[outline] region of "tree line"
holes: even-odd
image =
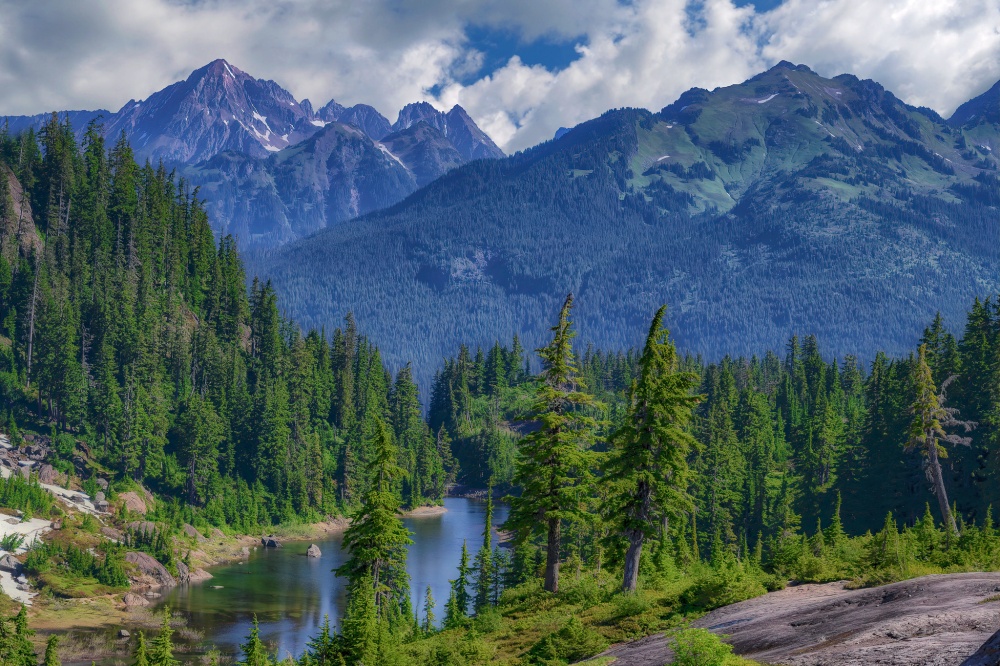
[[[59,471],[85,474],[74,468],[75,441],[82,443],[95,461],[113,471],[119,483],[137,482],[198,509],[210,522],[248,532],[273,522],[317,519],[355,505],[368,489],[364,468],[375,452],[372,438],[384,422],[398,443],[404,475],[395,482],[409,506],[438,502],[457,471],[447,447],[427,427],[410,367],[390,375],[376,346],[359,332],[350,315],[337,330],[304,332],[281,314],[274,288],[255,279],[250,288],[232,237],[215,240],[197,190],[162,166],[138,165],[124,136],[108,147],[99,126],[92,123],[77,146],[71,126],[54,116],[37,135],[31,130],[16,137],[0,131],[0,395],[5,426],[15,436],[24,427],[47,436]]]

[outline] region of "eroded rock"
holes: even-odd
[[[963,662],[961,666],[996,666],[1000,665],[1000,631],[998,631],[971,656]]]
[[[131,592],[124,595],[124,602],[127,608],[131,608],[146,607],[150,605],[150,601],[144,596]]]
[[[12,554],[8,553],[0,557],[0,570],[16,574],[20,572],[22,565]]]
[[[315,544],[311,544],[306,552],[307,557],[314,558],[320,558],[322,554],[320,548]]]
[[[847,591],[842,583],[800,585],[715,610],[692,624],[726,636],[737,654],[765,663],[778,663],[793,666],[848,666],[895,665],[950,666],[961,663],[987,641],[1000,624],[1000,603],[983,603],[1000,581],[1000,573],[967,573],[928,576],[874,588]],[[616,657],[615,666],[658,666],[671,660],[668,638],[660,635],[610,648],[604,655]],[[998,662],[983,661],[970,664],[996,666]]]
[[[198,532],[196,528],[189,524],[185,524],[181,527],[184,534],[199,541],[206,541],[205,537]]]
[[[124,509],[143,515],[147,514],[147,504],[143,498],[139,496],[136,492],[130,491],[119,494],[118,497],[122,500]]]
[[[177,585],[177,581],[161,563],[151,556],[142,552],[128,552],[125,557],[126,562],[133,564],[138,572],[138,576],[134,576],[134,583],[138,586],[170,588]]]

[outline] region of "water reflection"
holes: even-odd
[[[162,601],[188,617],[189,625],[203,634],[205,649],[215,647],[225,654],[234,654],[248,635],[253,616],[257,616],[263,640],[278,650],[279,656],[300,654],[328,615],[333,626],[346,606],[345,581],[336,577],[332,570],[344,563],[347,554],[341,550],[341,534],[316,543],[323,553],[321,558],[305,558],[306,543],[291,543],[280,549],[259,549],[251,554],[248,562],[212,569],[214,578],[201,584],[174,588]],[[462,498],[446,498],[446,512],[439,515],[406,518],[404,522],[413,535],[414,542],[409,551],[407,568],[410,574],[412,605],[421,615],[426,588],[430,584],[436,603],[435,613],[440,622],[449,594],[449,580],[456,576],[463,539],[467,542],[472,557],[481,544],[485,515],[485,502]],[[505,505],[497,504],[493,524],[502,523],[508,513]]]

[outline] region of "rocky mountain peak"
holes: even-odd
[[[464,109],[456,104],[445,116],[446,134],[459,153],[467,160],[502,158],[504,154],[488,135],[480,129]]]
[[[225,150],[234,150],[258,157],[280,150],[309,136],[316,129],[312,122],[311,106],[303,108],[289,92],[273,81],[254,78],[226,61],[218,59],[194,71],[186,80],[173,84],[144,100],[129,102],[113,117],[106,130],[111,137],[123,131],[130,136],[137,156],[172,163],[194,162],[209,158]]]
[[[977,125],[983,123],[1000,124],[1000,80],[994,86],[982,94],[959,106],[948,121],[951,126],[956,127],[967,125]]]
[[[409,103],[400,110],[397,121],[391,126],[394,133],[405,129],[419,122],[423,121],[441,131],[446,133],[446,123],[445,114],[426,102]]]

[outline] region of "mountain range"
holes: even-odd
[[[463,341],[488,345],[519,333],[526,346],[540,344],[566,292],[575,293],[581,341],[607,348],[630,347],[658,304],[669,303],[668,321],[683,349],[713,357],[780,349],[792,334],[816,334],[828,352],[870,358],[880,349],[897,354],[909,348],[938,310],[955,327],[973,299],[1000,291],[1000,84],[960,106],[951,118],[905,104],[877,83],[847,74],[826,79],[804,66],[784,62],[740,84],[711,90],[693,88],[659,111],[620,108],[572,128],[561,128],[554,139],[507,158],[459,106],[445,113],[424,102],[404,106],[393,124],[371,106],[328,103],[320,109],[219,59],[142,102],[131,101],[116,113],[77,111],[67,115],[78,130],[101,114],[108,137],[126,135],[139,157],[168,163],[201,191],[217,234],[235,234],[253,274],[273,280],[287,312],[306,326],[335,326],[349,310],[394,366],[410,361],[425,387],[432,370]],[[48,116],[8,119],[11,131],[40,126]]]
[[[105,136],[113,141],[124,133],[138,158],[178,169],[190,183],[201,188],[217,233],[235,235],[244,247],[279,244],[394,203],[450,169],[473,160],[501,158],[504,154],[459,105],[444,113],[425,102],[406,105],[393,125],[372,106],[360,104],[348,108],[332,100],[316,111],[309,100],[300,101],[273,81],[257,79],[222,59],[194,71],[189,77],[138,101],[132,99],[114,114],[105,110],[58,112],[60,119],[67,118],[80,136],[92,120],[102,123]],[[7,118],[8,128],[13,133],[42,127],[52,114]]]
[[[462,342],[490,344],[519,332],[527,346],[541,344],[566,292],[574,293],[581,341],[615,349],[633,345],[659,303],[669,303],[668,322],[683,349],[712,356],[780,350],[792,334],[816,334],[826,352],[871,358],[879,349],[898,354],[911,347],[938,310],[956,327],[974,298],[1000,291],[1000,183],[996,153],[1000,148],[997,87],[962,107],[949,122],[931,110],[908,106],[877,83],[847,75],[825,79],[804,66],[784,62],[746,82],[712,91],[692,89],[662,110],[618,109],[564,132],[556,139],[502,160],[478,161],[452,170],[394,206],[345,223],[251,259],[253,270],[272,279],[290,313],[305,325],[335,325],[349,310],[395,365],[412,360],[422,379]]]

